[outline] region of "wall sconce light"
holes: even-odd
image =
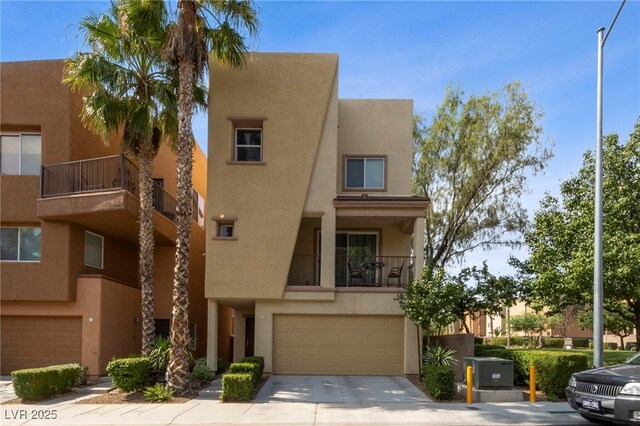
[[[89,322],[94,322],[94,317],[90,316],[88,319]]]

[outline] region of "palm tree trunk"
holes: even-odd
[[[181,59],[179,64],[178,123],[177,169],[177,214],[176,221],[177,233],[174,278],[172,318],[170,338],[171,338],[171,354],[167,372],[167,383],[177,394],[185,394],[188,390],[190,373],[189,368],[189,340],[188,314],[189,298],[188,291],[190,255],[189,251],[192,214],[192,169],[193,143],[191,125],[194,76],[195,68],[189,58]]]
[[[154,152],[150,139],[141,143],[138,154],[139,164],[139,194],[140,200],[139,223],[139,262],[141,289],[142,321],[142,355],[148,355],[152,348],[155,338],[155,325],[153,283],[154,277],[154,232],[152,219],[153,197],[153,180],[152,176]]]

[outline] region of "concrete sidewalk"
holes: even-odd
[[[404,402],[337,402],[333,403],[309,402],[284,402],[278,401],[243,403],[223,403],[219,402],[220,380],[216,380],[211,387],[201,391],[200,396],[186,403],[178,404],[75,404],[82,399],[90,398],[96,395],[80,393],[33,404],[4,404],[0,406],[0,424],[9,426],[26,425],[83,425],[228,425],[232,424],[251,425],[478,425],[589,425],[565,403],[481,403],[469,405],[460,403]]]

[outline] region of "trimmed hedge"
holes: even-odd
[[[510,340],[511,346],[521,347],[525,347],[530,346],[531,342],[528,338],[520,336],[513,336],[509,339],[507,337],[497,337],[489,338],[485,339],[485,342],[491,345],[495,345],[506,346],[508,340]],[[534,344],[537,342],[534,338]]]
[[[260,369],[260,374],[261,376],[264,370],[264,358],[261,356],[248,356],[250,357],[245,357],[241,358],[240,362],[243,363],[255,363],[259,365]]]
[[[487,355],[487,353],[495,350],[502,349],[506,349],[505,346],[497,345],[475,345],[474,348],[474,356],[479,357],[492,356],[494,355]]]
[[[148,357],[137,357],[131,358],[112,359],[108,364],[106,369],[108,373],[113,379],[114,386],[125,392],[139,391],[143,391],[149,383],[151,371],[151,365]]]
[[[193,369],[192,369],[190,378],[192,382],[210,383],[214,376],[214,375],[211,371],[207,365],[207,358],[200,358],[195,361]]]
[[[627,342],[626,344],[625,342],[625,347],[624,349],[628,351],[637,351],[638,349],[637,343],[633,342]]]
[[[618,344],[614,342],[605,342],[605,348],[603,349],[612,350],[617,350],[618,348]]]
[[[450,367],[431,364],[425,364],[423,370],[423,374],[425,386],[430,395],[439,400],[450,400],[456,394],[455,381],[455,371]]]
[[[564,338],[545,337],[543,340],[542,347],[545,348],[563,348],[564,346]]]
[[[229,369],[229,373],[236,374],[247,374],[251,375],[254,388],[256,386],[262,375],[259,364],[250,362],[244,362],[242,363],[232,363]]]
[[[592,339],[586,338],[573,338],[572,340],[573,348],[580,348],[584,349],[589,348],[589,344],[591,340]]]
[[[255,391],[255,384],[252,375],[247,373],[237,373],[239,374],[229,373],[222,377],[222,391],[221,398],[223,402],[230,401],[246,401],[251,400]],[[257,364],[249,364],[253,366]],[[234,364],[230,365],[233,367]]]
[[[16,395],[27,400],[38,400],[51,397],[71,390],[79,384],[82,380],[83,368],[80,364],[63,364],[39,368],[18,370],[11,372],[12,380]]]
[[[484,356],[488,356],[514,360],[514,384],[519,385],[527,385],[529,381],[529,366],[533,364],[536,368],[537,387],[551,400],[557,399],[563,396],[568,382],[572,374],[589,368],[590,364],[589,357],[585,354],[566,351],[549,351],[518,349],[495,349],[486,352]]]

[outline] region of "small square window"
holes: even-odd
[[[104,239],[102,236],[92,233],[88,231],[85,231],[85,265],[101,269],[103,268],[104,243]]]
[[[41,257],[41,228],[37,227],[21,227],[17,228],[9,227],[2,227],[0,231],[1,249],[0,260],[5,261],[32,262],[39,262]]]
[[[235,161],[244,161],[248,162],[255,161],[262,161],[262,128],[235,128]]]
[[[221,237],[228,237],[226,238],[234,237],[234,225],[232,224],[220,224],[219,227],[219,232],[218,236]]]
[[[385,157],[352,157],[345,160],[345,176],[344,180],[346,189],[377,189],[375,190],[385,189]]]
[[[39,175],[41,163],[41,134],[4,134],[0,136],[0,173],[8,175]]]

